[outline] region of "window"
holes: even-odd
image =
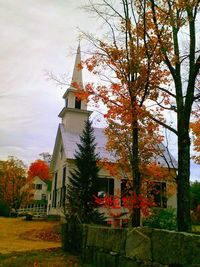
[[[42,200],[46,200],[46,194],[42,194],[41,198]]]
[[[54,188],[53,190],[52,203],[52,207],[56,207],[57,201],[57,171],[55,174]]]
[[[66,195],[66,185],[65,187],[66,179],[66,167],[63,167],[63,171],[62,184],[60,195],[60,206],[64,206]]]
[[[76,96],[75,101],[75,108],[77,109],[81,109],[81,100],[79,100]]]
[[[42,190],[42,184],[36,184],[35,187],[36,190]]]
[[[121,182],[121,203],[122,207],[124,204],[123,204],[125,199],[131,196],[133,191],[132,182],[131,180],[126,179],[122,179]]]
[[[127,179],[122,179],[121,182],[121,197],[130,196],[131,191],[130,193],[131,190],[132,192],[132,181],[131,181]]]
[[[112,178],[99,178],[97,182],[97,196],[99,197],[103,197],[106,195],[104,194],[114,195],[114,179]]]
[[[153,183],[148,183],[148,197],[152,199],[156,205],[157,207],[161,207],[166,208],[167,206],[166,189],[166,183],[164,182],[151,182]]]
[[[68,97],[65,101],[66,107],[68,107]]]

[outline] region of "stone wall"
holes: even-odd
[[[152,266],[159,267],[200,267],[200,236],[198,235],[155,229],[151,229],[144,227],[125,229],[117,229],[105,227],[100,227],[85,225],[84,224],[82,232],[83,243],[82,246],[82,257],[85,263],[91,263],[97,267],[148,267]]]

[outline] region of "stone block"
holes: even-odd
[[[128,257],[121,256],[119,259],[119,267],[141,267],[140,263],[137,263],[135,260],[127,258]]]
[[[182,233],[164,230],[154,229],[152,236],[152,247],[153,261],[163,264],[174,265],[176,264],[182,266],[187,267],[193,264],[200,264],[200,236],[192,234],[186,233]]]
[[[105,252],[109,252],[111,251],[119,253],[123,253],[125,248],[126,232],[126,230],[122,229],[114,229],[106,227],[98,227],[90,226],[88,227],[87,240],[87,246],[92,246],[98,248],[102,248]]]
[[[106,253],[98,251],[96,251],[96,255],[94,264],[95,266],[96,267],[115,267],[119,266],[117,264],[117,255],[113,255]]]
[[[125,253],[126,257],[134,259],[139,259],[143,261],[150,261],[152,260],[151,249],[151,241],[150,237],[152,230],[150,229],[136,228],[132,228],[127,231],[127,236],[125,249]]]

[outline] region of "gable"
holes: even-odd
[[[63,152],[62,150],[63,156],[64,157],[66,158],[66,155],[64,147],[61,133],[60,124],[59,124],[56,137],[55,143],[54,147],[51,161],[50,166],[50,170],[53,171],[55,167],[56,163],[60,156],[60,152],[62,146],[63,148]]]

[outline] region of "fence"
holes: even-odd
[[[25,206],[27,207],[22,207],[19,209],[17,211],[18,214],[23,213],[33,213],[37,215],[46,215],[47,213],[47,207],[48,206],[44,205],[39,204],[41,205],[34,204],[36,205]]]

